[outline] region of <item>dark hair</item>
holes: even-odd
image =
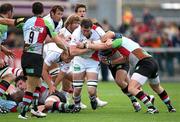
[[[86,5],[82,4],[76,4],[75,9],[75,13],[77,13],[79,8],[85,8],[85,10],[87,10]]]
[[[38,14],[42,14],[44,10],[44,7],[42,3],[40,2],[35,2],[34,4],[33,2],[32,9],[33,14],[38,15]]]
[[[51,12],[56,13],[57,10],[59,10],[63,12],[64,12],[64,8],[63,7],[59,5],[56,5],[52,7],[50,11],[51,14]]]
[[[20,76],[16,77],[14,81],[15,81],[15,87],[16,85],[19,80],[23,80],[25,83],[27,79],[27,77],[23,76]]]
[[[0,13],[2,14],[6,14],[10,11],[13,12],[13,6],[11,4],[7,3],[3,4],[0,6]]]
[[[80,23],[81,27],[87,28],[85,29],[92,28],[93,24],[91,20],[87,18],[83,19],[82,18],[81,25]]]

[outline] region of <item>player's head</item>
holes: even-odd
[[[86,5],[82,4],[76,4],[75,8],[75,12],[79,17],[84,18],[86,16],[86,12],[87,10]]]
[[[7,3],[3,4],[0,6],[0,14],[6,15],[7,18],[12,18],[13,16],[13,6],[11,4]]]
[[[16,76],[15,82],[15,86],[20,89],[20,90],[25,91],[27,87],[26,84],[26,80],[28,79],[24,76],[18,76],[17,78]]]
[[[32,6],[32,11],[34,15],[41,15],[43,13],[44,9],[44,7],[42,3],[40,2],[34,2]]]
[[[59,5],[55,5],[55,7],[54,5],[50,11],[50,15],[53,20],[53,21],[58,22],[61,20],[63,15],[64,9],[63,7]]]
[[[69,63],[72,59],[73,57],[68,54],[66,53],[68,52],[63,51],[60,56],[60,60],[66,63]]]
[[[91,29],[93,25],[92,21],[91,20],[86,18],[87,19],[82,19],[80,26],[81,24],[81,30],[84,36],[89,37],[91,34]]]
[[[78,15],[74,14],[72,15],[70,15],[65,22],[65,27],[69,29],[70,29],[71,33],[72,32],[80,25],[80,17]]]

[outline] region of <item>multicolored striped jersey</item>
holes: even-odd
[[[42,49],[43,43],[47,35],[50,35],[48,36],[53,37],[57,35],[57,32],[55,32],[51,24],[46,20],[40,17],[33,16],[33,17],[26,19],[28,18],[19,18],[15,20],[15,24],[17,28],[19,28],[23,30],[23,34],[25,43],[25,45],[29,45],[28,46],[25,50],[27,52],[39,54],[43,55],[42,54]]]
[[[130,39],[126,37],[122,36],[123,37],[118,37],[113,40],[112,47],[116,49],[124,56],[128,57],[129,61],[129,62],[131,65],[131,66],[135,67],[139,60],[143,59],[143,57],[151,57],[151,55],[149,55],[142,47],[141,48],[139,44]]]
[[[5,40],[7,39],[7,33],[8,27],[9,26],[0,24],[0,44]]]

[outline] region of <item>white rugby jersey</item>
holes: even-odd
[[[60,56],[62,52],[53,52],[51,53],[50,53],[45,57],[44,62],[49,66],[53,65],[51,64],[54,63],[59,63],[57,64],[61,65],[62,61],[60,61]]]
[[[63,34],[64,36],[65,37],[73,35],[72,34],[67,28],[63,27],[60,31],[59,34]]]
[[[63,50],[56,45],[56,43],[52,42],[50,43],[48,43],[44,45],[43,50],[43,57],[45,60],[46,56],[47,56],[51,53],[56,52],[62,53]]]
[[[94,41],[94,42],[99,40],[101,36],[100,35],[96,30],[92,29],[91,30],[92,33],[91,34],[90,38],[88,39],[83,35],[81,31],[81,27],[79,26],[73,33],[71,37],[72,37],[70,44],[70,45],[74,45],[75,46],[80,42],[85,42],[86,40],[90,40]],[[96,51],[91,50],[93,51],[90,51],[84,54],[80,55],[79,56],[83,58],[91,58],[95,52]]]

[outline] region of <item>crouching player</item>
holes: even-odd
[[[16,91],[13,86],[14,85],[9,84],[14,81],[14,78],[20,75],[22,75],[22,70],[19,68],[12,68],[7,65],[5,65],[4,70],[2,67],[2,73],[0,70],[0,75],[2,79],[0,83],[0,92],[2,93],[0,97],[0,113],[16,112],[16,108],[17,106],[16,102],[13,101],[12,97]],[[4,79],[9,79],[5,81]],[[10,82],[5,82],[8,81]]]

